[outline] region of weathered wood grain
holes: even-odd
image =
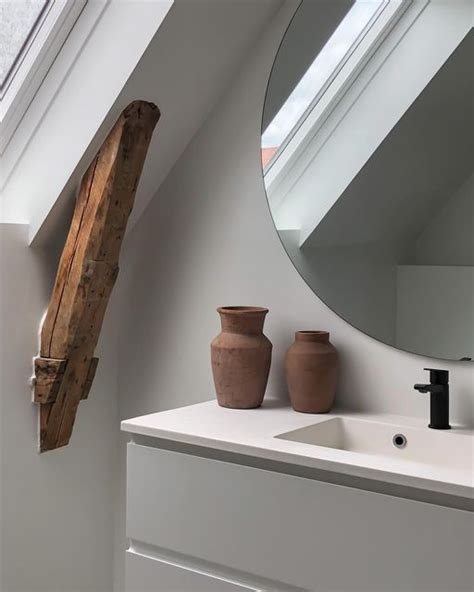
[[[99,359],[97,358],[92,358],[89,367],[88,372],[84,386],[84,390],[82,394],[82,400],[87,399],[90,392],[95,375]]]
[[[34,402],[39,404],[52,403],[56,398],[60,384],[63,377],[66,366],[66,360],[61,360],[46,358],[35,358],[35,379]]]
[[[102,325],[108,301],[119,271],[118,265],[120,249],[153,130],[159,118],[159,111],[155,105],[142,101],[134,101],[122,113],[82,179],[69,232],[59,265],[56,279],[48,309],[41,333],[40,356],[35,363],[36,382],[34,399],[40,406],[40,451],[51,450],[69,443],[79,402],[88,396],[99,360],[93,356]]]

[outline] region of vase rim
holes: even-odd
[[[256,306],[242,306],[222,306],[217,308],[217,312],[227,314],[243,314],[241,313],[248,314],[265,314],[269,312],[268,308]]]
[[[296,332],[297,334],[308,335],[329,335],[329,333],[328,331],[318,330],[301,330]]]
[[[304,330],[300,331],[295,331],[295,340],[297,341],[326,343],[329,342],[329,337],[330,335],[328,331]]]

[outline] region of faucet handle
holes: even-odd
[[[445,370],[429,368],[425,368],[423,369],[430,372],[430,383],[433,384],[445,385],[449,384],[449,371]]]

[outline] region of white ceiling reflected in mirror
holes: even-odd
[[[278,51],[268,85],[262,128],[262,163],[269,205],[278,232],[292,262],[315,293],[342,318],[369,335],[394,347],[427,356],[455,360],[474,358],[474,41],[471,1],[465,0],[336,0],[302,0]]]

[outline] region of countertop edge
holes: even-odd
[[[280,472],[287,474],[298,474],[298,469],[305,471],[304,477],[394,496],[474,512],[473,489],[466,486],[433,481],[419,477],[409,477],[410,483],[402,476],[381,470],[312,457],[305,457],[239,443],[141,425],[132,419],[121,421],[121,430],[129,434],[133,442],[144,445],[150,445],[150,439],[157,440],[155,447],[162,448],[160,441],[176,444],[171,449],[207,458],[216,458],[216,452],[219,460],[234,462],[228,455],[233,455],[245,460],[235,463],[275,471],[274,463],[280,464]],[[314,478],[308,472],[314,471]],[[295,466],[294,470],[288,469]],[[352,478],[354,483],[349,483]],[[251,458],[254,462],[250,463]]]

